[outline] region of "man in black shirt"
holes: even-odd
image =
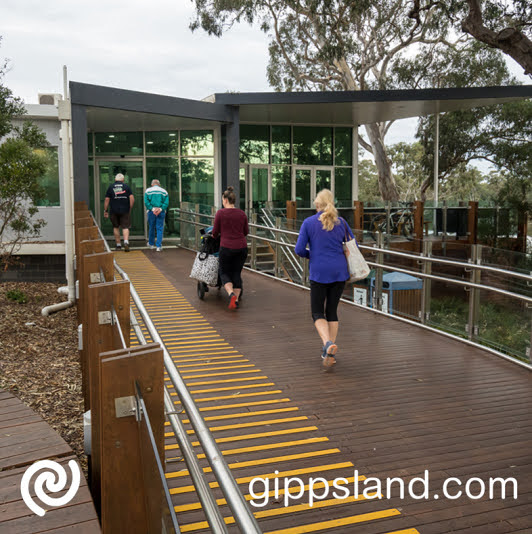
[[[117,252],[121,249],[120,227],[122,229],[124,240],[124,251],[129,252],[129,242],[130,212],[134,203],[134,196],[129,186],[124,183],[125,177],[120,173],[115,176],[115,182],[108,187],[104,203],[104,218],[109,217],[113,226],[113,231],[115,239]]]

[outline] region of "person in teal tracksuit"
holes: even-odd
[[[144,200],[147,212],[149,228],[149,233],[148,248],[158,247],[156,249],[159,253],[162,249],[162,243],[165,217],[169,202],[168,192],[160,186],[159,180],[155,179],[151,181],[151,186],[147,189],[144,196]],[[156,235],[156,244],[154,242]]]

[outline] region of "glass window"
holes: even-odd
[[[335,128],[334,132],[335,148],[335,166],[352,166],[352,128]]]
[[[96,133],[95,138],[96,154],[113,156],[114,155],[120,156],[125,155],[143,155],[143,139],[142,132],[112,132],[110,133]]]
[[[89,209],[95,216],[95,209],[94,186],[94,158],[89,158],[88,162],[89,166],[88,170],[89,184]]]
[[[272,164],[291,164],[291,158],[290,147],[291,141],[291,135],[290,126],[272,126]]]
[[[214,164],[212,159],[198,158],[181,158],[181,169],[182,175],[181,179],[182,189],[182,201],[212,206],[214,203]]]
[[[293,145],[294,163],[305,165],[332,165],[332,127],[293,127]]]
[[[93,133],[91,132],[89,133],[88,134],[88,156],[91,157],[93,156]]]
[[[339,168],[335,167],[335,194],[337,207],[352,207],[352,168]]]
[[[174,131],[166,131],[162,132],[145,132],[146,148],[146,155],[178,155],[178,133]]]
[[[240,125],[240,161],[244,163],[267,164],[269,163],[269,126],[257,125]]]
[[[212,131],[181,131],[181,156],[214,156],[214,137]]]
[[[271,166],[272,180],[272,200],[275,208],[276,207],[286,208],[286,200],[291,200],[291,170],[289,166]]]
[[[35,205],[45,207],[60,206],[59,166],[58,153],[58,147],[47,147],[47,148],[37,151],[46,157],[47,163],[47,169],[45,174],[40,178],[39,183],[44,189],[45,193],[44,197],[37,202]]]
[[[146,161],[146,183],[147,187],[151,187],[151,181],[155,179],[159,180],[162,188],[166,189],[169,195],[169,205],[165,221],[164,235],[170,237],[178,235],[176,224],[174,220],[174,214],[170,210],[179,205],[179,158],[148,158]]]

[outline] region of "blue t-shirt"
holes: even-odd
[[[342,244],[345,240],[346,232],[352,238],[354,237],[352,231],[343,219],[339,217],[339,223],[330,231],[325,231],[319,218],[321,211],[303,221],[295,248],[296,255],[309,258],[309,276],[310,280],[321,283],[331,283],[349,280],[349,271]],[[309,249],[305,248],[309,244]]]

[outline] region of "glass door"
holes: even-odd
[[[322,189],[328,189],[334,194],[334,172],[333,168],[325,167],[317,167],[313,169],[314,171],[314,175],[313,184],[314,190],[312,194],[313,199]]]
[[[145,226],[144,194],[143,165],[142,160],[115,161],[105,160],[99,160],[97,163],[97,183],[99,187],[100,207],[100,226],[104,235],[112,235],[113,231],[112,226],[109,219],[103,217],[103,206],[108,186],[114,183],[114,178],[116,174],[121,173],[125,175],[125,182],[131,189],[135,199],[135,203],[131,213],[131,226],[130,233],[131,237],[140,236],[145,237]]]
[[[247,193],[248,182],[247,177],[247,166],[243,165],[244,166],[240,166],[239,171],[240,195],[240,209],[246,211],[246,207],[248,206]]]
[[[249,197],[251,200],[251,211],[258,211],[265,206],[269,199],[268,191],[269,191],[270,174],[268,165],[261,166],[255,165],[250,165],[250,181],[251,191]]]
[[[313,198],[311,198],[312,190],[311,192],[311,187],[313,172],[313,167],[302,167],[294,166],[293,170],[292,197],[297,203],[297,208],[311,208]]]

